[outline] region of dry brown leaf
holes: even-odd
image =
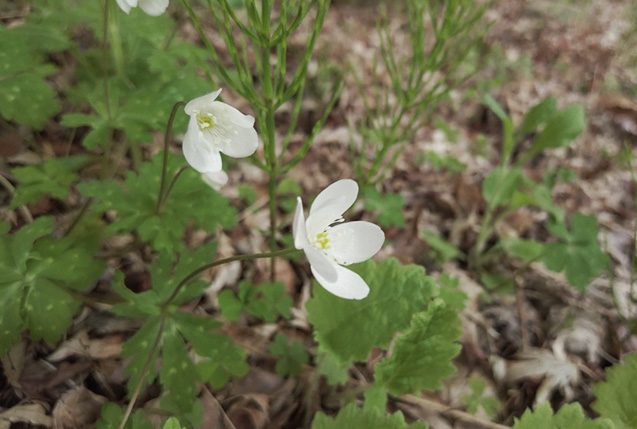
[[[89,338],[87,331],[82,330],[73,337],[62,344],[55,352],[48,356],[48,360],[52,362],[62,361],[70,356],[77,355],[84,356],[98,360],[119,357],[121,353],[123,345],[126,339],[124,335],[115,335],[93,339]]]
[[[22,340],[21,342],[12,347],[8,354],[1,358],[3,372],[6,377],[8,382],[15,388],[21,388],[19,380],[25,365],[25,357],[26,345]]]
[[[40,403],[33,403],[31,404],[21,404],[13,407],[0,413],[0,424],[7,424],[14,423],[19,422],[48,427],[52,427],[52,418],[46,414],[46,409],[44,405]]]
[[[557,389],[561,390],[567,402],[573,398],[573,388],[580,380],[580,371],[577,365],[570,361],[559,358],[550,351],[539,349],[529,349],[516,354],[516,360],[507,361],[496,356],[491,357],[494,375],[497,381],[509,384],[522,379],[529,378],[542,379],[534,401],[534,406],[550,399],[551,394]]]
[[[94,393],[82,386],[79,386],[63,394],[56,404],[53,411],[53,427],[56,429],[70,429],[86,427],[92,423],[96,422],[99,418],[101,410],[104,404],[108,402],[107,398]]]

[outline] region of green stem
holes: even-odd
[[[174,120],[176,116],[177,111],[180,107],[185,106],[186,103],[182,102],[177,102],[173,107],[169,119],[165,133],[164,138],[164,148],[161,183],[160,186],[155,213],[158,214],[161,208],[164,197],[164,193],[166,185],[166,181],[168,158],[168,149],[170,142]]]
[[[175,184],[182,173],[186,171],[189,167],[187,166],[182,166],[177,172],[171,181],[166,190],[161,201],[160,201],[157,213],[159,213],[159,212],[167,200]]]
[[[479,233],[475,248],[473,250],[471,261],[474,266],[477,267],[479,266],[479,260],[485,246],[491,230],[491,226],[493,214],[493,210],[491,208],[487,208],[487,211],[483,220]]]
[[[80,222],[80,221],[86,213],[88,210],[93,201],[93,198],[88,198],[85,202],[78,213],[69,227],[65,232],[65,236],[68,236]]]
[[[141,391],[144,380],[156,353],[158,353],[162,337],[166,322],[166,315],[163,315],[160,322],[160,327],[156,338],[147,361],[142,370],[140,377],[128,406],[118,428],[119,429],[124,429],[127,421],[131,414],[136,401]]]
[[[171,295],[162,305],[163,308],[166,308],[172,303],[179,293],[188,283],[207,270],[217,266],[236,261],[251,260],[255,259],[272,258],[283,256],[299,251],[298,249],[290,248],[273,252],[243,255],[238,255],[215,261],[207,264],[196,269],[183,279],[177,286]]]

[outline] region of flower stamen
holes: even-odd
[[[325,250],[330,248],[329,244],[329,240],[327,237],[327,232],[323,232],[318,234],[317,235],[315,241],[315,247],[320,250]]]
[[[214,124],[212,119],[210,116],[198,115],[197,115],[196,119],[200,130],[203,131],[214,128]]]

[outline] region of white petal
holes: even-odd
[[[226,132],[221,136],[230,140],[228,141],[222,139],[217,142],[217,146],[220,151],[233,158],[242,158],[250,156],[255,153],[258,146],[258,136],[256,131],[253,127],[247,128],[239,127],[235,125],[231,125],[228,129],[229,136]]]
[[[139,7],[146,13],[151,16],[158,16],[164,13],[168,6],[170,0],[139,0]]]
[[[315,211],[329,207],[333,210],[341,215],[351,207],[356,200],[358,193],[358,185],[354,180],[348,179],[344,179],[333,183],[323,190],[315,199],[310,210],[310,215]]]
[[[222,171],[203,173],[202,176],[202,180],[209,186],[218,192],[228,181],[228,176],[225,171],[221,170]]]
[[[336,270],[340,267],[321,251],[308,244],[302,248],[310,264],[313,273],[319,273],[321,277],[325,279],[329,282],[333,282],[337,280],[338,275]]]
[[[310,244],[308,239],[303,210],[303,206],[301,198],[297,196],[297,205],[294,218],[293,225],[293,230],[294,244],[296,249],[302,249],[306,246],[309,246]]]
[[[131,8],[136,6],[136,0],[133,5],[131,2],[126,0],[116,0],[120,8],[127,14],[129,14],[131,9]]]
[[[201,173],[216,172],[221,171],[222,167],[221,157],[219,153],[212,144],[206,140],[204,134],[200,132],[195,117],[191,117],[184,140],[182,148],[184,155],[188,163],[196,170]]]
[[[249,115],[245,115],[235,108],[223,102],[215,101],[211,106],[211,110],[214,111],[219,112],[219,115],[229,119],[231,123],[240,127],[249,128],[254,127],[255,118]]]
[[[372,223],[363,221],[357,221],[353,222],[347,222],[328,229],[329,248],[325,252],[330,256],[338,263],[342,265],[347,265],[362,262],[370,258],[378,252],[383,245],[385,236],[381,228]]]
[[[365,298],[369,293],[369,287],[359,275],[348,269],[338,265],[334,265],[337,273],[337,277],[334,281],[330,281],[317,270],[312,265],[312,271],[317,281],[329,292],[341,298],[359,300]]]
[[[187,103],[184,109],[185,113],[189,115],[193,115],[193,113],[206,109],[211,107],[220,93],[221,93],[222,89],[218,89],[218,90],[203,96],[194,99]]]

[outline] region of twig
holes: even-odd
[[[13,196],[15,193],[15,187],[0,173],[0,184]],[[22,216],[27,223],[32,223],[34,219],[28,209],[25,205],[21,205],[18,209],[22,215]]]
[[[529,344],[529,338],[527,330],[527,320],[525,308],[525,300],[523,287],[520,278],[516,276],[514,279],[516,293],[516,297],[517,307],[519,317],[521,337],[522,341],[522,348],[524,349],[528,348]]]
[[[395,398],[397,402],[402,402],[407,404],[417,406],[429,410],[435,411],[449,418],[460,420],[464,422],[469,423],[478,427],[488,429],[510,429],[509,427],[493,422],[481,419],[473,415],[463,411],[455,409],[440,403],[430,400],[424,398],[420,398],[413,395],[405,395],[398,398]]]

